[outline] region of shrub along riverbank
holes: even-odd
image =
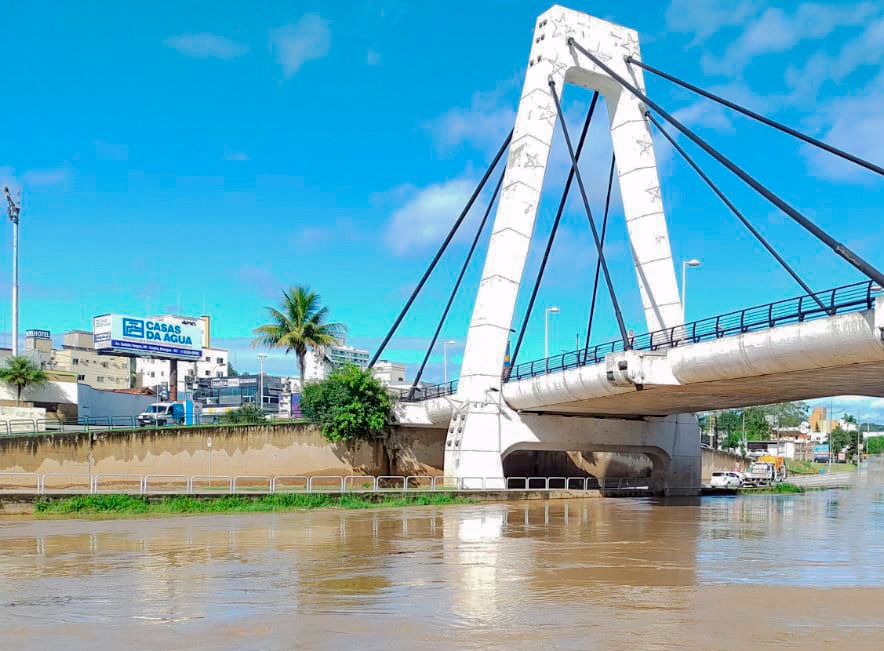
[[[786,482],[783,482],[757,488],[744,488],[738,489],[738,493],[755,494],[796,494],[805,492],[805,488],[797,485]]]
[[[321,508],[363,509],[369,508],[472,503],[470,500],[443,493],[425,493],[409,495],[312,494],[279,494],[255,496],[236,495],[213,498],[184,496],[148,497],[125,495],[87,495],[58,498],[43,498],[34,503],[34,512],[39,515],[122,515],[147,514],[224,513],[288,511]]]

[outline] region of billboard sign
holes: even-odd
[[[829,457],[830,449],[828,444],[818,444],[814,446],[814,458],[818,458]]]
[[[201,320],[197,319],[167,315],[158,317],[138,317],[116,314],[107,314],[93,318],[94,348],[100,353],[129,356],[192,360],[199,359],[202,355],[203,332]]]
[[[47,340],[51,338],[51,334],[49,330],[39,329],[28,329],[25,333],[26,338],[47,339]]]

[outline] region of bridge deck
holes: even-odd
[[[603,397],[599,397],[524,409],[544,413],[625,416],[652,416],[703,411],[849,394],[884,397],[884,361],[830,368],[801,370],[793,372],[679,385],[652,385],[645,388]]]
[[[528,412],[601,416],[657,416],[849,394],[884,397],[884,297],[879,286],[867,282],[818,293],[817,298],[824,299],[825,311],[809,296],[755,307],[635,338],[628,350],[619,342],[520,364],[506,376],[502,389],[504,401],[513,409]],[[433,425],[446,422],[458,400],[456,381],[422,390],[423,408],[404,410]]]

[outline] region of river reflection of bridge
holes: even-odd
[[[880,467],[861,471],[854,489],[790,496],[686,499],[679,501],[589,499],[355,511],[328,510],[292,513],[110,520],[0,520],[0,618],[4,648],[129,648],[149,645],[158,648],[348,648],[371,649],[456,648],[708,648],[709,639],[747,646],[754,639],[784,639],[808,649],[823,633],[841,649],[876,649],[884,623],[879,606],[884,595],[884,514],[879,487],[883,476]],[[844,616],[855,625],[849,630],[832,626]]]

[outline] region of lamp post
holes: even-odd
[[[545,309],[544,322],[545,322],[544,339],[544,357],[546,360],[549,356],[549,315],[560,313],[560,308],[553,306]]]
[[[15,202],[12,197],[8,187],[4,186],[3,190],[8,204],[7,210],[9,219],[12,223],[13,227],[12,252],[13,273],[12,286],[12,319],[11,348],[12,356],[18,356],[18,342],[17,338],[18,332],[18,255],[19,227],[20,205]]]
[[[264,365],[264,361],[268,355],[264,353],[259,353],[258,356],[260,365],[259,378],[258,399],[259,407],[262,413],[264,412],[263,393]]]
[[[687,267],[697,267],[701,266],[701,262],[697,259],[691,259],[687,260],[683,260],[682,265],[682,318],[683,324],[686,323],[686,273]]]
[[[447,347],[450,345],[455,345],[458,343],[454,340],[448,340],[443,342],[443,384],[448,384],[447,359]]]
[[[861,440],[862,436],[861,431],[861,425],[863,417],[862,415],[858,415],[856,426],[857,428],[857,437],[856,460],[857,469],[858,469],[862,458],[861,455]],[[865,417],[868,418],[868,416]]]

